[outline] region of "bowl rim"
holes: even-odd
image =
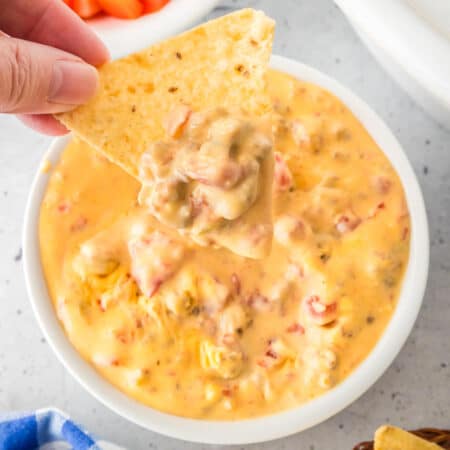
[[[106,44],[113,58],[125,56],[130,53],[138,51],[150,45],[188,29],[219,5],[220,0],[203,0],[196,2],[194,8],[192,0],[173,0],[158,11],[132,20],[120,19],[108,16],[95,17],[86,21]]]
[[[391,132],[379,117],[358,97],[333,79],[315,69],[285,57],[272,56],[271,68],[283,71],[305,81],[317,84],[332,92],[346,104],[365,127],[389,159],[401,179],[411,216],[411,237],[410,258],[396,309],[381,338],[363,362],[341,383],[323,395],[295,408],[267,416],[236,421],[211,421],[185,418],[163,413],[139,403],[124,394],[103,378],[79,355],[66,336],[56,316],[48,292],[41,265],[38,235],[39,212],[49,175],[38,171],[33,181],[26,208],[23,232],[24,267],[27,290],[35,315],[45,337],[62,364],[83,387],[102,403],[121,416],[147,429],[171,437],[199,443],[218,444],[245,444],[267,441],[287,436],[319,424],[347,407],[372,386],[389,366],[402,348],[416,320],[422,301],[427,281],[429,260],[429,239],[427,218],[423,197],[415,174],[404,152]],[[71,136],[56,139],[42,159],[56,163],[62,150]]]
[[[448,56],[450,49],[450,40],[426,18],[422,16],[416,5],[408,1],[398,0],[379,0],[372,2],[362,2],[358,0],[335,0],[335,2],[344,13],[374,44],[385,52],[392,60],[397,62],[408,75],[434,97],[439,104],[447,109],[450,109],[450,60]]]

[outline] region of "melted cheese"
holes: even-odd
[[[327,391],[348,376],[368,354],[379,339],[394,310],[409,254],[409,218],[401,183],[389,162],[355,117],[338,99],[316,86],[300,82],[282,73],[270,72],[268,86],[274,109],[275,167],[273,191],[274,235],[271,253],[261,261],[242,257],[223,249],[211,249],[195,245],[149,217],[136,202],[140,186],[134,179],[76,140],[68,146],[52,174],[41,210],[40,225],[41,255],[47,283],[57,313],[74,347],[110,382],[140,402],[171,414],[208,419],[242,419],[276,412],[299,405]]]
[[[192,112],[186,105],[174,109],[167,119],[167,133],[173,139],[154,142],[142,156],[139,171],[139,178],[143,184],[139,197],[140,204],[148,208],[148,212],[158,219],[161,223],[178,230],[182,235],[187,236],[200,245],[226,248],[239,255],[259,259],[269,254],[272,237],[272,201],[271,188],[273,172],[273,161],[271,123],[269,119],[251,119],[238,111],[228,111],[222,108],[216,108],[200,112]]]

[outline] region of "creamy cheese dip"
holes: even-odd
[[[272,191],[274,235],[270,254],[262,259],[245,258],[227,250],[202,247],[150,217],[146,207],[138,205],[139,182],[75,139],[66,149],[51,176],[40,215],[40,247],[47,284],[59,319],[74,346],[107,380],[138,401],[171,414],[206,419],[241,419],[268,414],[297,406],[329,390],[350,374],[365,358],[381,336],[395,308],[408,260],[410,220],[400,180],[387,159],[352,113],[329,92],[273,70],[268,75],[268,90],[272,100],[275,161]]]

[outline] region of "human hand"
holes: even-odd
[[[51,114],[68,111],[85,102],[96,92],[98,77],[95,67],[105,62],[109,57],[107,49],[90,28],[60,0],[0,0],[0,113],[15,113],[27,125],[43,133],[53,135],[65,134],[67,130]]]

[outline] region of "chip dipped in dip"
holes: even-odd
[[[169,114],[166,127],[172,139],[153,143],[141,158],[139,178],[143,184],[139,194],[139,202],[156,218],[163,224],[178,230],[198,244],[205,246],[222,246],[241,256],[260,258],[269,254],[272,237],[271,213],[272,209],[271,190],[273,175],[273,150],[271,123],[269,119],[253,119],[238,112],[230,112],[222,108],[193,113],[187,106],[180,106]]]

